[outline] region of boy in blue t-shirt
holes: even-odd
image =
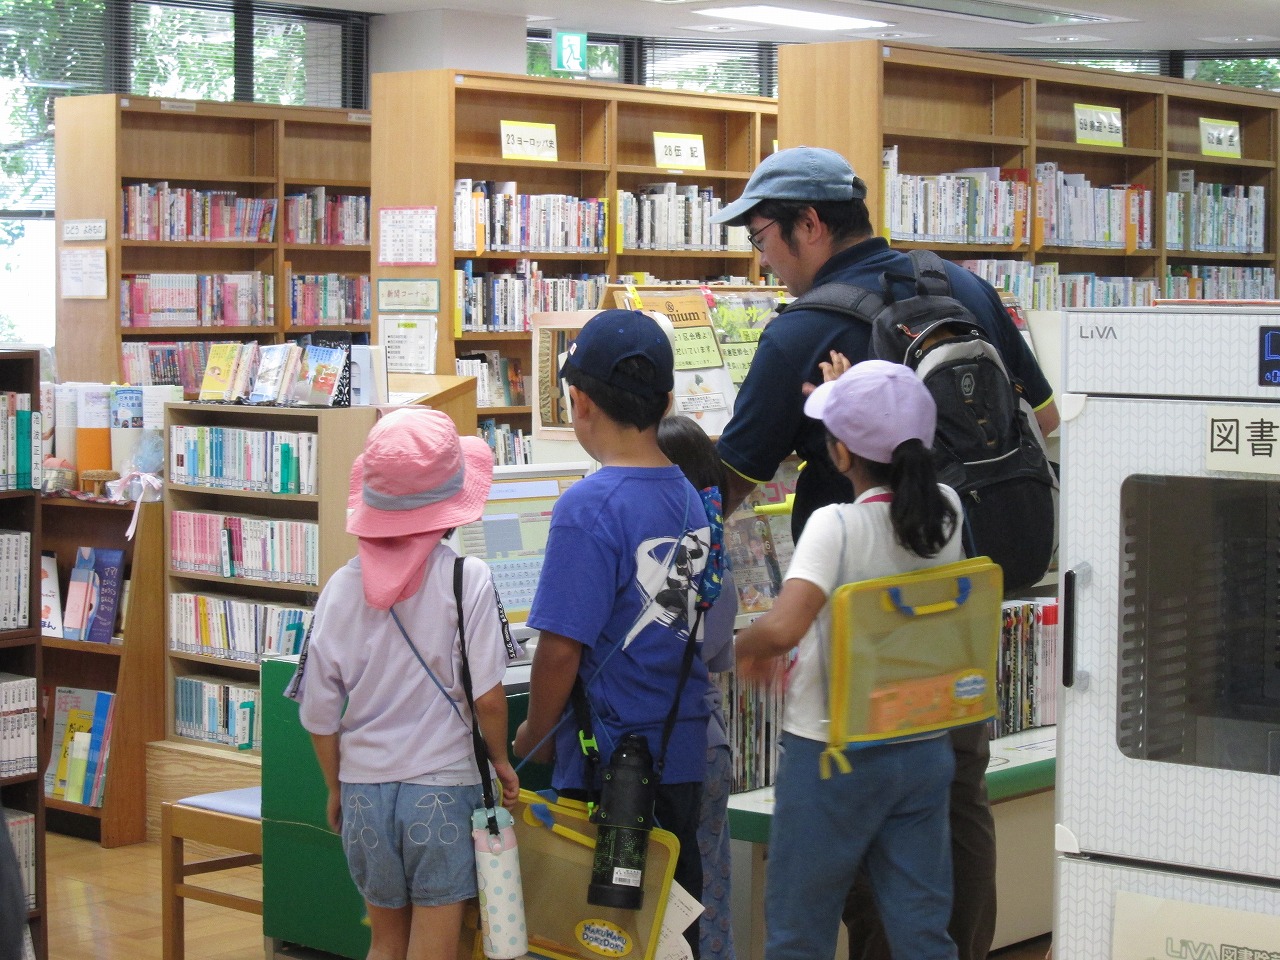
[[[553,785],[561,795],[580,798],[599,787],[599,774],[591,784],[570,699],[576,677],[584,686],[601,765],[607,764],[623,734],[643,734],[661,774],[655,807],[656,822],[681,840],[675,879],[697,899],[701,894],[701,868],[696,835],[706,754],[708,676],[704,662],[696,656],[682,688],[673,730],[663,751],[663,729],[677,694],[697,591],[708,552],[710,530],[700,495],[657,446],[657,426],[670,404],[674,364],[671,343],[657,322],[636,311],[607,310],[590,319],[574,341],[559,376],[568,386],[575,436],[603,468],[570,486],[553,508],[543,570],[527,624],[540,631],[532,668],[528,719],[519,727],[513,747],[517,755],[548,761],[554,752]],[[692,943],[696,955],[698,924],[692,924]]]

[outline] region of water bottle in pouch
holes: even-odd
[[[482,807],[473,812],[472,820],[484,955],[491,960],[513,960],[528,953],[528,945],[519,858],[513,819],[509,811],[499,806],[494,813],[499,832],[496,836],[489,829],[490,811]]]
[[[638,910],[643,902],[643,881],[649,834],[654,825],[654,804],[658,779],[646,739],[642,735],[626,734],[621,740],[603,773],[599,804],[590,818],[599,827],[587,900],[592,905]]]

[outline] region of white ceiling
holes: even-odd
[[[531,26],[639,36],[752,40],[776,42],[807,42],[876,37],[930,45],[976,48],[1018,48],[1128,50],[1196,49],[1218,50],[1280,47],[1280,0],[1070,0],[1061,4],[1032,0],[1018,0],[1016,6],[1104,16],[1109,22],[1051,26],[1023,26],[964,16],[923,11],[872,0],[626,0],[346,0],[332,5],[365,12],[384,13],[437,9],[460,9],[531,16]],[[786,27],[768,27],[696,15],[695,10],[765,2],[777,6],[888,21],[891,27],[855,32],[823,32]],[[1245,37],[1256,38],[1250,43],[1236,40]]]

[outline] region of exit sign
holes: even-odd
[[[552,69],[556,72],[576,74],[587,74],[587,36],[586,32],[553,31],[553,58]]]

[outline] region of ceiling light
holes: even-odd
[[[1274,43],[1280,41],[1280,37],[1256,34],[1247,36],[1205,37],[1200,39],[1206,42],[1228,45],[1234,45],[1264,43]]]
[[[1113,22],[1124,18],[1032,7],[995,0],[873,0],[878,5],[908,7],[929,13],[939,13],[1030,26],[1069,25],[1073,24]]]
[[[1107,42],[1109,38],[1091,35],[1051,35],[1053,36],[1029,37],[1024,38],[1033,42],[1051,44],[1063,44]]]
[[[526,15],[526,21],[530,23],[550,21],[557,19],[553,16],[543,15],[531,15]]]
[[[891,26],[887,22],[766,5],[698,9],[693,12],[704,16],[805,29],[828,31],[873,29]]]
[[[766,29],[766,25],[762,24],[738,23],[716,23],[714,24],[681,26],[680,29],[703,32],[717,33],[748,32],[758,31]]]

